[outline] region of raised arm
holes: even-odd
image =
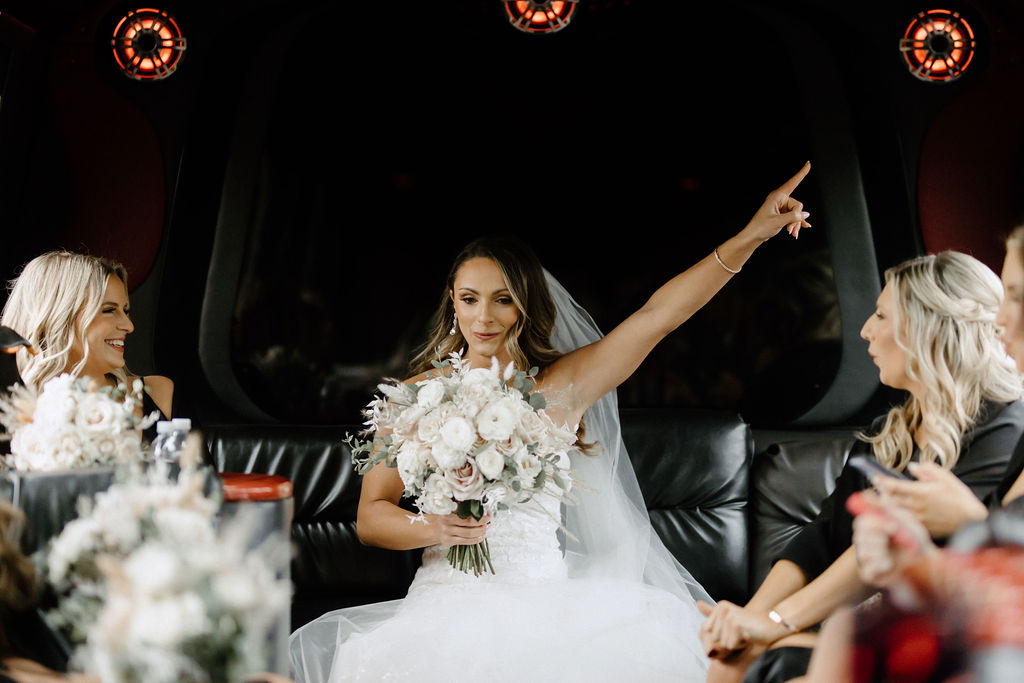
[[[802,203],[791,196],[810,169],[809,161],[792,178],[770,194],[744,229],[721,245],[712,253],[656,290],[646,304],[599,341],[568,354],[549,367],[544,378],[544,389],[572,387],[573,413],[568,419],[579,418],[587,407],[627,379],[660,341],[706,304],[740,269],[758,246],[785,227],[795,238],[802,227],[810,227]]]

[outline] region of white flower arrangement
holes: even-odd
[[[130,390],[125,386],[91,389],[87,378],[77,379],[69,374],[62,374],[47,381],[40,391],[20,385],[11,386],[8,397],[0,397],[0,421],[11,440],[11,453],[4,457],[4,464],[13,469],[24,471],[51,471],[98,465],[116,465],[140,460],[144,453],[141,431],[157,420],[156,414],[139,418],[136,413],[144,388],[141,380],[135,379]]]
[[[156,463],[145,473],[115,484],[92,499],[84,498],[79,501],[80,514],[34,559],[57,599],[57,607],[47,612],[47,619],[75,645],[71,665],[105,681],[190,682],[242,680],[246,672],[263,670],[268,634],[290,601],[291,587],[283,577],[290,556],[287,540],[278,535],[250,548],[256,520],[241,514],[218,526],[219,502],[203,495],[203,473],[196,469],[183,469],[176,480],[169,477],[166,463]]]
[[[546,400],[534,390],[537,368],[518,372],[511,363],[503,372],[494,358],[490,368],[473,368],[456,352],[445,362],[434,362],[435,371],[413,384],[391,379],[377,387],[381,390],[364,411],[369,439],[348,438],[353,462],[362,475],[381,462],[397,469],[405,487],[403,495],[413,499],[420,515],[457,513],[461,518],[481,519],[485,514],[495,515],[511,506],[526,504],[540,493],[555,495],[568,502],[572,481],[567,468],[561,464],[562,456],[577,442],[574,431],[556,425],[545,412]],[[450,547],[448,558],[453,567],[479,575],[493,569],[486,540],[479,545]]]

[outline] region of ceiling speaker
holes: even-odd
[[[503,2],[512,25],[523,32],[535,34],[552,33],[562,30],[569,24],[576,9],[577,0],[518,0]]]
[[[162,80],[173,74],[180,62],[186,48],[186,41],[174,19],[165,11],[147,8],[130,11],[117,24],[111,41],[114,57],[121,71],[130,78],[141,81]]]
[[[953,81],[961,77],[973,60],[975,49],[975,35],[969,24],[958,12],[940,9],[919,12],[907,28],[904,36],[900,43],[900,50],[911,74],[922,81],[943,83]]]

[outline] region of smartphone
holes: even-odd
[[[880,475],[893,477],[904,480],[915,480],[914,477],[905,472],[899,472],[883,465],[876,460],[867,456],[859,456],[850,457],[849,464],[854,467],[870,479]]]

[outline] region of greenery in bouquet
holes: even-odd
[[[378,387],[382,395],[375,396],[365,411],[368,438],[348,437],[354,464],[362,475],[380,462],[397,468],[405,488],[403,495],[413,499],[420,515],[457,513],[462,518],[480,519],[486,514],[496,515],[512,506],[529,504],[538,494],[553,495],[568,502],[572,483],[564,455],[576,443],[576,434],[566,427],[556,425],[545,412],[546,399],[534,390],[537,368],[521,372],[511,364],[502,371],[494,358],[489,368],[474,368],[458,354],[452,354],[448,360],[434,363],[435,370],[418,382],[387,381]],[[479,575],[485,571],[493,572],[487,541],[473,546],[452,546],[447,556],[453,567]]]
[[[141,380],[136,380],[129,386],[93,388],[87,378],[76,378],[69,374],[63,374],[47,381],[40,390],[21,385],[13,385],[6,396],[0,395],[0,420],[11,443],[11,454],[4,456],[4,464],[10,468],[25,471],[50,471],[97,465],[114,465],[138,461],[145,454],[141,432],[158,418],[156,413],[139,418],[137,412],[144,388]]]
[[[45,614],[52,625],[65,634],[75,648],[71,665],[107,681],[186,681],[191,682],[241,680],[244,672],[263,670],[268,634],[290,600],[291,587],[282,577],[290,557],[287,539],[275,535],[250,548],[257,521],[241,513],[226,523],[218,523],[219,501],[204,496],[204,472],[188,468],[172,479],[165,463],[156,463],[145,472],[115,484],[92,499],[82,498],[78,516],[34,558],[54,597],[56,606]]]

